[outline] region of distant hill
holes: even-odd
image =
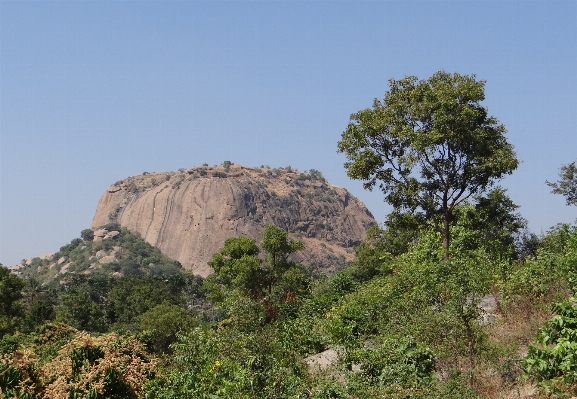
[[[194,273],[205,276],[212,272],[207,263],[228,238],[244,234],[259,240],[264,226],[273,224],[286,230],[305,244],[306,250],[296,254],[295,260],[316,265],[318,269],[329,272],[340,269],[353,258],[352,246],[363,240],[367,229],[375,220],[364,204],[342,188],[330,185],[318,170],[302,172],[289,168],[251,168],[226,162],[218,166],[200,166],[175,172],[145,173],[118,181],[105,191],[100,199],[91,227],[95,229],[109,223],[118,223],[131,231],[139,233],[147,242],[158,248],[166,255]]]

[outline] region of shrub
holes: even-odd
[[[10,397],[56,399],[67,398],[104,399],[102,398],[121,399],[140,398],[144,397],[143,386],[156,372],[156,363],[146,352],[142,344],[132,337],[122,337],[115,334],[106,334],[95,338],[87,333],[73,330],[73,337],[43,366],[34,350],[43,348],[25,347],[0,358],[0,389]]]
[[[227,174],[223,172],[217,171],[213,171],[212,174],[213,177],[222,178],[226,178],[227,176]]]
[[[90,229],[86,229],[81,231],[81,238],[85,241],[92,241],[94,238],[94,231]]]
[[[318,180],[325,181],[325,179],[320,171],[319,171],[315,169],[310,169],[309,172],[310,177],[314,180]]]
[[[577,348],[577,298],[573,296],[567,300],[553,305],[554,316],[539,332],[536,339],[536,344],[530,345],[528,354],[524,361],[524,366],[526,375],[539,383],[540,387],[549,395],[561,397],[567,394],[574,396],[577,392],[577,359],[575,355]]]

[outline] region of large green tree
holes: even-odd
[[[506,129],[496,118],[489,115],[487,110],[481,103],[485,98],[484,90],[485,82],[476,80],[476,76],[439,71],[427,80],[420,80],[413,76],[389,81],[390,88],[382,102],[375,98],[372,109],[365,109],[351,115],[350,122],[338,144],[338,151],[344,153],[348,160],[345,164],[349,177],[364,181],[364,189],[371,189],[378,183],[385,196],[385,200],[398,211],[419,213],[434,223],[436,229],[442,236],[445,258],[449,258],[450,236],[450,227],[454,220],[454,211],[459,204],[491,187],[499,180],[516,169],[518,162],[513,147],[505,138]]]

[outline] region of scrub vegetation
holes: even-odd
[[[346,166],[351,177],[364,181],[367,188],[379,185],[394,209],[382,226],[372,226],[365,240],[354,247],[355,261],[331,275],[320,274],[313,266],[293,262],[290,256],[305,247],[279,227],[268,225],[259,239],[240,236],[228,239],[208,264],[215,270],[207,279],[191,275],[130,231],[114,223],[96,231],[87,230],[51,258],[34,260],[15,273],[0,267],[0,398],[36,399],[77,398],[211,398],[343,398],[568,398],[577,394],[577,298],[577,225],[559,224],[540,236],[530,233],[516,206],[496,181],[517,166],[516,156],[504,137],[505,129],[478,103],[484,98],[483,84],[473,77],[440,72],[424,82],[411,77],[391,82],[391,92],[371,109],[354,114],[338,148],[350,158]],[[572,206],[576,187],[572,164],[561,167],[560,182],[548,184]],[[313,171],[302,177],[324,181],[321,172]]]

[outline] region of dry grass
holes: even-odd
[[[479,396],[486,399],[545,398],[537,389],[536,385],[529,381],[522,378],[521,361],[527,354],[529,342],[533,342],[538,331],[552,316],[549,305],[555,299],[552,295],[539,298],[516,300],[508,303],[493,325],[488,328],[488,354],[486,359],[481,359],[471,384]]]
[[[468,359],[464,356],[445,359],[440,359],[438,365],[441,370],[459,369],[462,375],[470,376],[470,385],[480,397],[486,399],[510,399],[517,398],[530,399],[546,398],[546,395],[541,394],[534,383],[523,378],[521,361],[526,356],[529,343],[533,342],[539,329],[552,317],[549,304],[559,299],[559,294],[530,299],[510,301],[497,316],[495,322],[487,328],[486,343],[481,354],[477,356],[475,369],[471,370]]]
[[[517,347],[526,349],[528,344],[534,340],[538,331],[552,316],[549,304],[555,299],[551,296],[545,296],[540,298],[527,299],[510,302],[505,308],[498,322],[493,325],[489,332],[489,339],[493,343],[508,347]],[[525,351],[522,355],[526,355]]]

